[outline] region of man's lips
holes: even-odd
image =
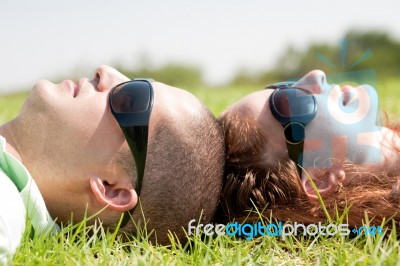
[[[65,83],[70,90],[74,98],[78,96],[81,91],[81,89],[86,85],[84,84],[90,81],[86,78],[82,78],[80,79],[79,79],[77,83],[76,83],[71,80],[66,80],[62,82]]]
[[[76,85],[78,84],[76,84],[71,80],[64,80],[63,83],[64,84],[68,87],[71,92],[72,96],[75,98],[77,95],[79,91],[79,86]]]
[[[89,82],[90,81],[86,78],[80,78],[77,83],[75,89],[75,98],[79,93],[80,91],[81,93],[81,89],[84,87],[85,83]]]

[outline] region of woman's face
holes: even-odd
[[[339,167],[345,160],[357,164],[371,164],[380,163],[381,159],[379,140],[380,128],[377,124],[378,106],[378,99],[376,91],[371,86],[365,85],[354,87],[347,85],[342,87],[328,84],[325,73],[318,70],[309,72],[292,86],[308,91],[315,96],[317,107],[316,117],[306,125],[302,167],[309,173],[323,169],[330,169]],[[270,166],[289,159],[283,127],[274,117],[270,110],[269,98],[274,91],[273,89],[266,89],[248,95],[230,107],[226,112],[234,112],[249,119],[256,120],[262,131],[262,135],[267,137],[267,148],[261,154],[262,158],[258,158]]]

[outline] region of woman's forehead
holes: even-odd
[[[258,117],[260,113],[264,109],[266,104],[268,104],[268,100],[273,90],[269,89],[265,89],[267,90],[262,90],[251,93],[232,105],[230,106],[231,111],[235,111],[241,114],[250,116],[254,117]]]

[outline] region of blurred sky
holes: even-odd
[[[311,42],[328,42],[334,44],[350,29],[356,28],[364,30],[373,29],[385,30],[397,39],[400,39],[400,0],[337,0],[333,1],[303,0],[291,1],[245,0],[205,0],[201,1],[167,0],[130,1],[124,0],[33,0],[0,0],[0,93],[21,88],[30,88],[38,79],[67,78],[79,71],[79,76],[92,77],[96,66],[100,64],[135,66],[148,59],[155,67],[172,61],[199,65],[203,70],[207,81],[214,84],[224,82],[233,76],[238,69],[245,68],[254,71],[271,67],[278,57],[289,44],[297,48],[304,48]]]

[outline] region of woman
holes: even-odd
[[[365,85],[356,87],[348,86],[328,85],[324,72],[316,70],[309,73],[295,83],[280,83],[269,86],[265,89],[248,95],[228,108],[219,118],[224,130],[227,153],[224,185],[221,200],[221,220],[253,221],[259,219],[259,214],[248,214],[255,207],[264,216],[286,221],[290,220],[307,224],[327,221],[329,216],[334,219],[348,209],[348,223],[352,226],[361,226],[367,214],[372,224],[379,224],[385,217],[399,219],[400,204],[399,161],[400,139],[395,126],[382,127],[379,122],[377,94],[372,87]],[[324,212],[323,204],[328,213]]]

